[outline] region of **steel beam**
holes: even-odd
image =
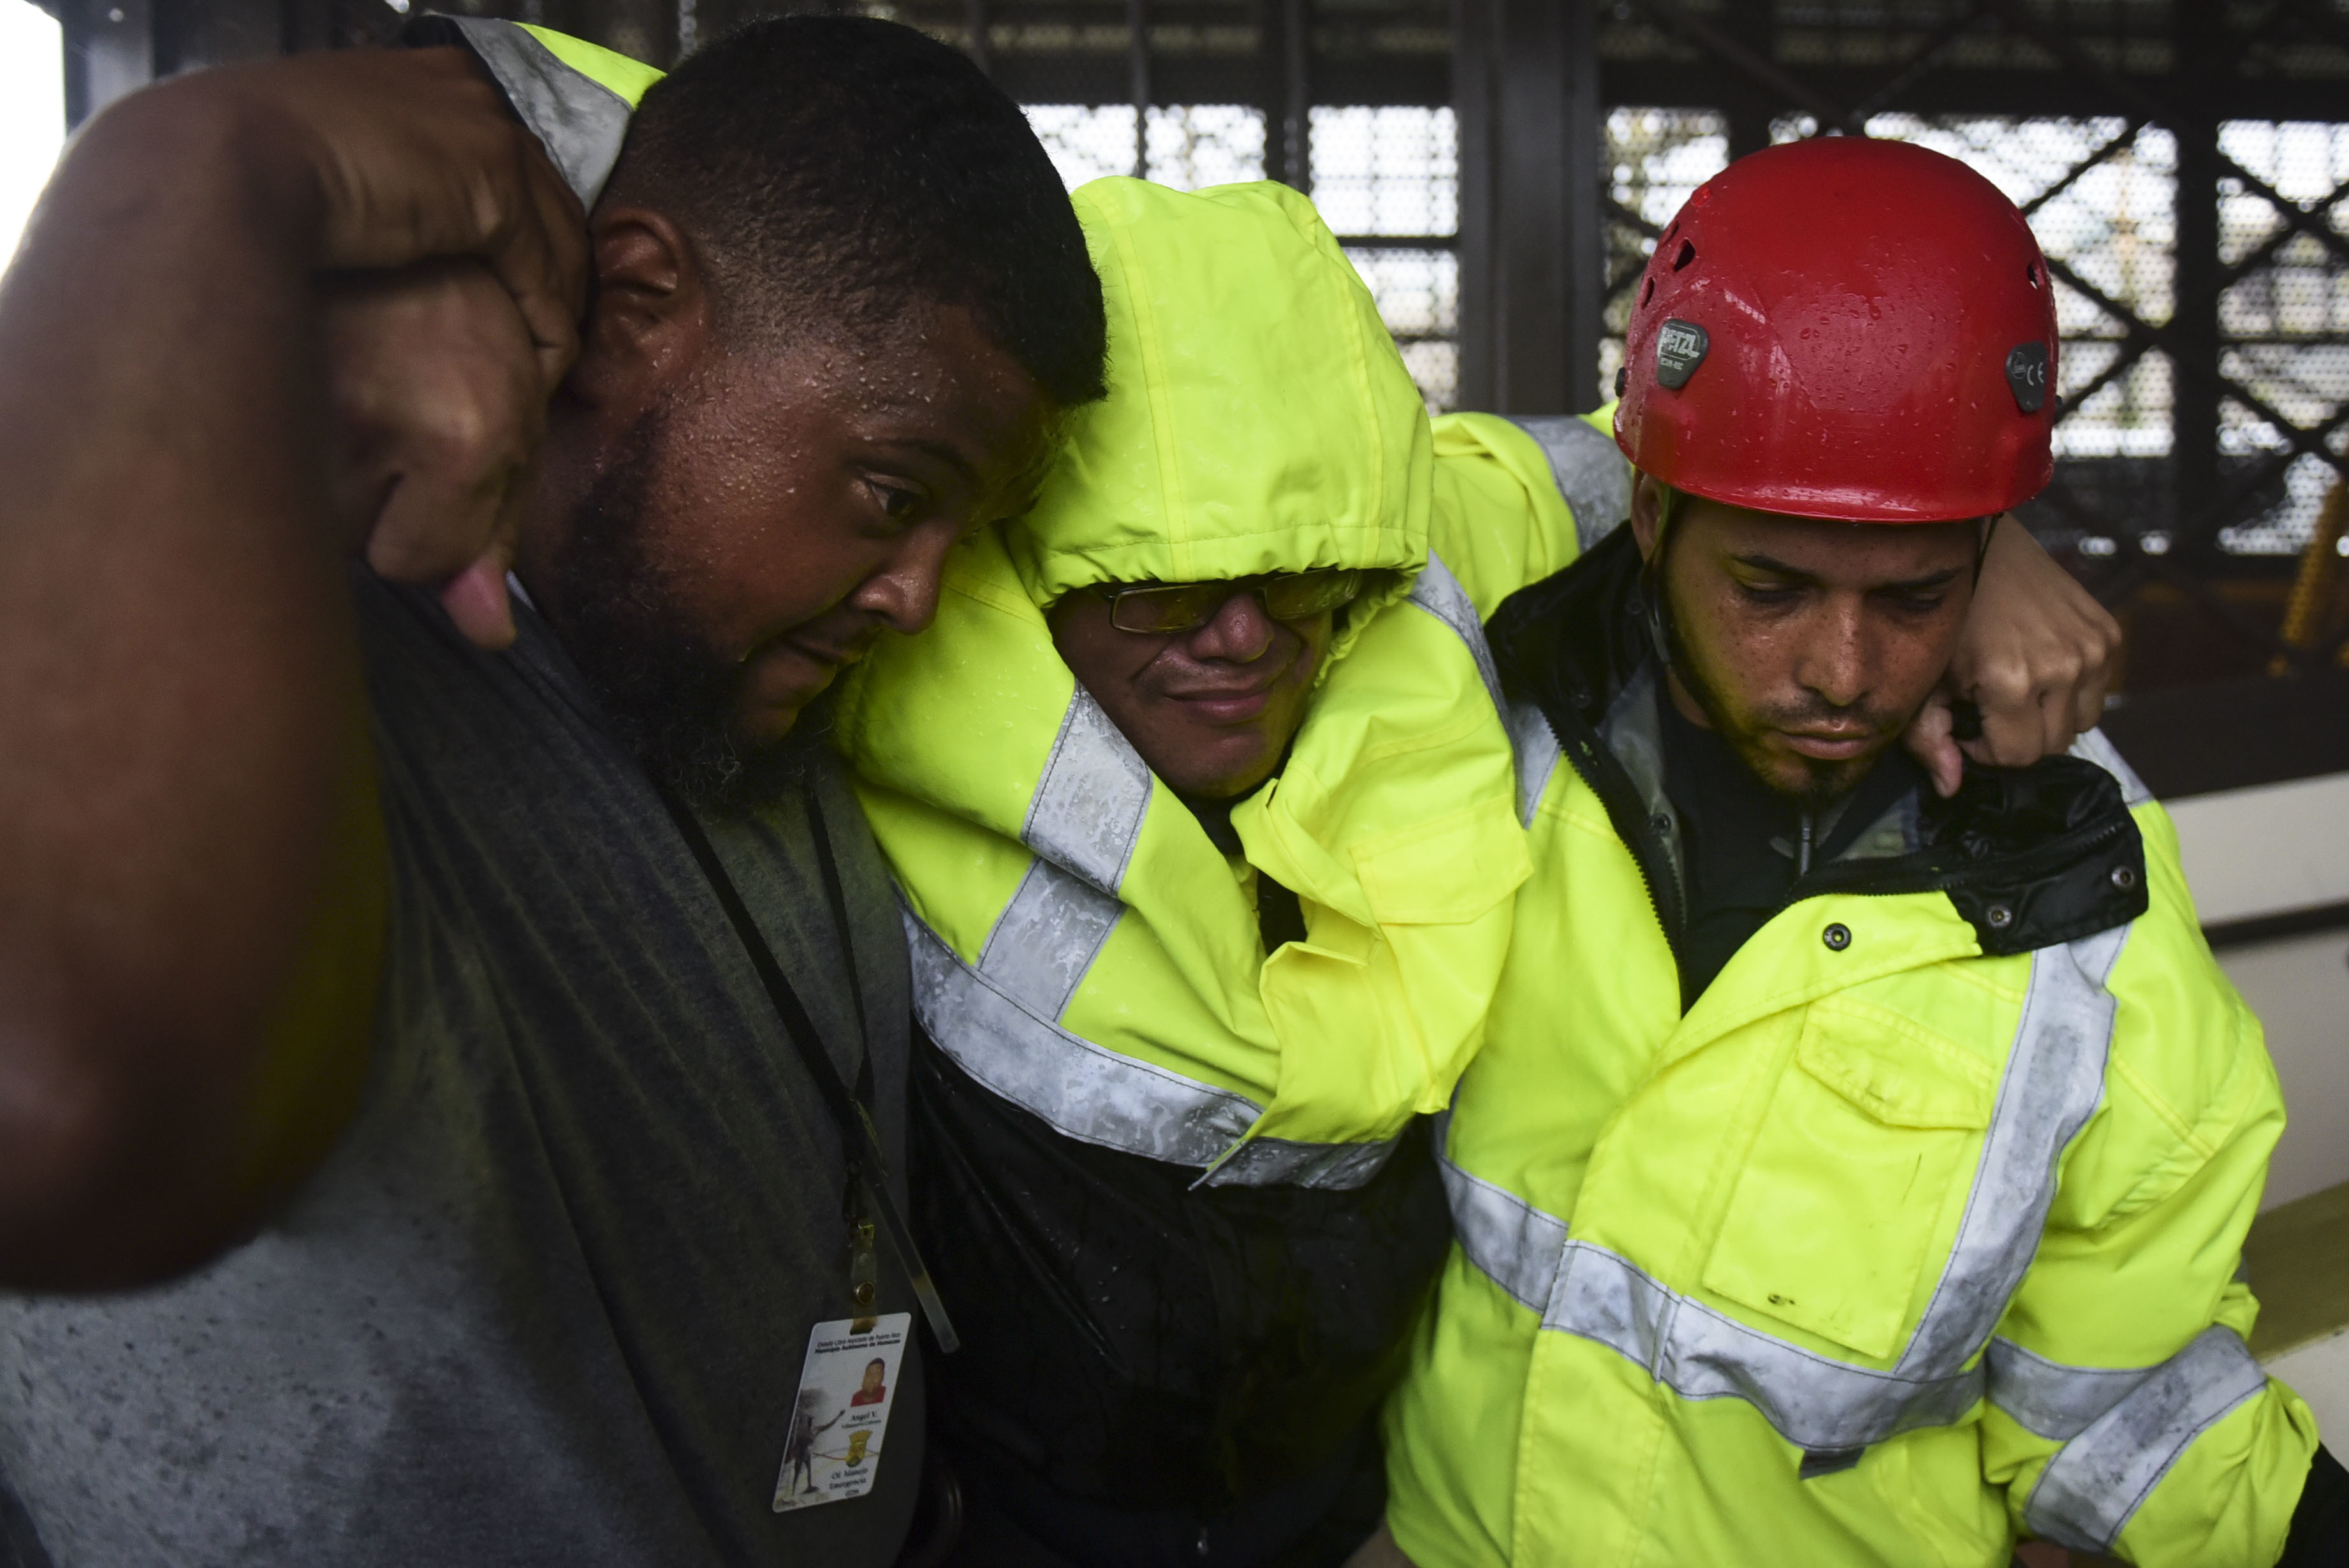
[[[992,9],[990,0],[965,0],[965,28],[968,37],[968,52],[982,72],[993,76],[994,66],[991,33]],[[691,0],[680,0],[680,4],[688,4]]]
[[[1127,36],[1127,88],[1133,116],[1133,157],[1131,173],[1136,180],[1148,178],[1147,140],[1149,109],[1154,102],[1148,0],[1126,0]]]
[[[65,0],[60,14],[63,57],[67,128],[75,129],[114,100],[148,84],[155,76],[152,19],[149,0]]]
[[[1512,413],[1568,413],[1591,407],[1595,400],[1603,282],[1599,193],[1601,114],[1592,8],[1586,0],[1456,0],[1454,78],[1460,142],[1461,406]]]
[[[2145,93],[2168,94],[2177,79],[2168,76],[2123,77],[2108,82],[2062,70],[1996,70],[1945,66],[1914,83],[1889,108],[1912,113],[2031,117],[2137,117],[2145,113]],[[2240,78],[2202,84],[2208,109],[2218,119],[2340,120],[2349,98],[2349,79]],[[1692,109],[1721,108],[1727,95],[1720,70],[1669,59],[1607,60],[1600,67],[1603,100],[1609,105]],[[1883,84],[1883,72],[1863,68],[1804,67],[1799,75],[1816,95],[1838,102],[1863,102]]]
[[[1132,66],[1125,52],[1047,52],[1026,49],[999,36],[991,74],[1011,97],[1023,103],[1113,105],[1132,102]],[[1445,106],[1455,102],[1450,61],[1441,57],[1320,57],[1311,60],[1312,101],[1319,104]],[[1159,104],[1267,104],[1266,66],[1251,55],[1196,56],[1157,50],[1149,63],[1154,99]]]
[[[1719,82],[1728,140],[1727,156],[1733,161],[1770,146],[1775,107],[1769,96],[1735,70],[1722,72]],[[1729,37],[1748,56],[1766,60],[1775,53],[1776,5],[1766,4],[1733,6],[1723,21]]]
[[[2209,108],[2209,86],[2229,75],[2212,8],[2183,3],[2175,6],[2175,49],[2180,70],[2165,95],[2175,107],[2165,119],[2177,142],[2173,311],[2163,345],[2172,357],[2172,481],[2178,518],[2208,516],[2220,487],[2218,440],[2221,401],[2218,202],[2222,161],[2218,142],[2219,117]],[[2179,561],[2207,566],[2218,556],[2215,518],[2209,526],[2172,544]]]

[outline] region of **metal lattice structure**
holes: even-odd
[[[904,0],[887,12],[960,44],[1024,105],[1069,182],[1128,173],[1189,189],[1242,180],[1279,180],[1310,192],[1366,278],[1431,407],[1448,408],[1457,400],[1457,137],[1452,95],[1453,19],[1448,0]]]
[[[1902,0],[1875,4],[1699,5],[1693,0],[1631,0],[1598,12],[1592,30],[1607,99],[1671,107],[1610,109],[1601,315],[1615,340],[1601,346],[1602,376],[1619,361],[1624,292],[1644,261],[1660,217],[1728,158],[1775,141],[1825,132],[1913,140],[1961,157],[2000,184],[2030,215],[2057,281],[2063,348],[2057,481],[2025,517],[2050,545],[2070,549],[2107,602],[2182,596],[2243,644],[2286,667],[2332,661],[2341,639],[2305,627],[2290,646],[2257,596],[2227,590],[2318,534],[2349,450],[2349,10],[2325,0],[2231,4],[2145,0]],[[1692,78],[1715,89],[1707,108],[1687,109]]]
[[[1862,134],[1913,140],[1963,158],[2030,213],[2058,283],[2063,340],[2057,482],[2025,517],[2111,603],[2137,609],[2141,654],[2183,626],[2236,667],[2294,669],[2336,660],[2349,609],[2305,573],[2294,620],[2282,614],[2289,556],[2315,536],[2329,567],[2349,430],[2349,0],[864,0],[851,8],[907,20],[964,48],[1025,105],[1070,182],[1121,172],[1191,187],[1244,179],[1280,179],[1311,193],[1362,271],[1432,407],[1573,412],[1601,399],[1619,360],[1626,288],[1678,202],[1732,157],[1800,135]],[[76,116],[147,76],[232,57],[389,36],[402,0],[58,0],[69,38],[69,110]],[[786,0],[439,0],[449,8],[543,21],[658,62]]]

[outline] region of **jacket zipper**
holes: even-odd
[[[1617,830],[1630,849],[1652,915],[1672,957],[1676,974],[1682,971],[1682,940],[1658,893],[1655,867],[1664,862],[1664,846],[1643,810],[1630,809],[1636,793],[1629,778],[1592,729],[1576,721],[1563,727],[1547,702],[1540,704],[1544,717],[1568,762],[1584,783],[1599,797]]]

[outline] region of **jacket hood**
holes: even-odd
[[[1187,194],[1128,178],[1106,178],[1081,187],[1073,197],[1103,289],[1109,332],[1109,395],[1074,414],[1069,444],[1038,507],[1006,529],[1009,554],[1032,603],[1044,607],[1074,588],[1102,582],[1185,582],[1337,566],[1416,573],[1426,561],[1433,462],[1429,417],[1367,290],[1307,198],[1278,183],[1237,184]]]
[[[1073,444],[1030,515],[985,529],[948,555],[936,625],[920,638],[885,638],[843,681],[833,742],[857,773],[859,799],[900,887],[908,922],[916,1019],[972,1078],[1073,1138],[1200,1170],[1208,1184],[1353,1187],[1371,1179],[1413,1116],[1441,1110],[1478,1041],[1529,863],[1516,815],[1508,735],[1495,711],[1476,604],[1428,545],[1436,490],[1430,422],[1366,292],[1303,197],[1270,185],[1187,195],[1118,179],[1086,187],[1077,203],[1108,297],[1112,370],[1108,400],[1076,415]],[[1387,578],[1348,614],[1279,774],[1232,808],[1236,856],[1159,780],[1056,651],[1044,608],[1071,589],[1104,581],[1195,581],[1320,567],[1374,569]],[[1260,875],[1297,895],[1309,940],[1266,942],[1259,917]]]

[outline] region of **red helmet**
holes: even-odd
[[[1617,441],[1640,470],[1690,493],[1775,513],[1871,523],[1939,522],[1996,514],[2031,498],[2051,479],[2057,340],[2054,305],[2043,255],[2020,211],[1988,181],[1949,156],[1899,142],[1838,137],[1785,144],[1741,159],[1697,190],[1664,233],[1640,280],[1629,327]]]

